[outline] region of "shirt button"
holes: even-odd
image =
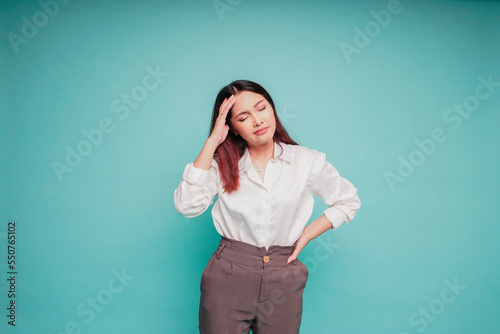
[[[270,259],[268,255],[267,255],[263,257],[263,261],[264,263],[268,263]]]

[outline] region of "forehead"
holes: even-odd
[[[267,101],[266,100],[261,94],[260,96],[260,94],[248,91],[243,91],[236,95],[236,101],[234,105],[233,106],[233,114],[242,111],[247,110],[251,110],[254,108],[255,104],[261,100]]]

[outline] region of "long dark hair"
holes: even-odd
[[[225,192],[230,193],[237,190],[239,186],[239,172],[238,163],[245,150],[247,143],[241,136],[236,136],[230,129],[226,138],[216,149],[214,156],[218,164],[219,171]],[[262,95],[272,107],[274,113],[276,128],[273,138],[274,142],[287,144],[298,145],[289,135],[279,120],[273,100],[267,91],[260,85],[254,82],[246,80],[236,80],[221,89],[216,98],[213,110],[209,134],[209,137],[214,128],[216,120],[219,114],[219,109],[225,98],[229,98],[232,95],[244,91],[250,91]],[[232,113],[232,107],[228,113],[226,119],[226,123],[232,130],[232,126],[230,121]]]

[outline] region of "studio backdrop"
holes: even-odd
[[[301,334],[332,334],[499,333],[499,301],[500,166],[500,3],[496,1],[410,1],[231,0],[141,1],[11,0],[0,3],[0,134],[1,138],[0,193],[0,289],[0,333],[72,334],[77,333],[197,333],[201,273],[221,238],[212,223],[211,208],[190,220],[175,212],[173,198],[186,164],[195,160],[209,134],[211,113],[218,91],[233,80],[245,79],[257,82],[270,92],[283,125],[299,144],[325,153],[328,161],[357,188],[362,207],[352,221],[311,241],[298,256],[310,269],[305,293]],[[327,205],[317,196],[310,223],[321,215]],[[270,315],[280,302],[271,301],[266,307]]]

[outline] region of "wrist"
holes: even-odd
[[[217,141],[213,139],[209,138],[205,141],[205,147],[209,149],[214,152],[216,152],[215,151],[219,145]]]

